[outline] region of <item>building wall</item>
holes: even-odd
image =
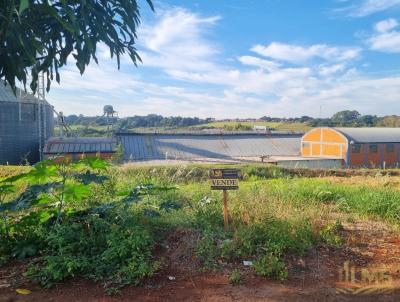
[[[32,164],[40,160],[40,140],[43,148],[47,138],[53,136],[54,124],[53,108],[49,105],[39,105],[36,103],[26,103],[18,101],[0,101],[0,164],[20,164],[26,161]],[[39,115],[41,118],[39,122]]]
[[[384,166],[389,168],[390,167],[398,167],[400,160],[400,143],[395,144],[358,144],[359,152],[355,152],[353,147],[350,148],[349,155],[350,162],[349,160],[350,167],[361,167],[380,168]]]
[[[333,129],[327,128],[317,128],[310,131],[303,136],[302,141],[301,151],[301,155],[305,157],[325,157],[342,159],[346,159],[348,145],[348,141],[345,136]]]
[[[111,159],[115,154],[114,152],[106,152],[104,153],[69,153],[60,155],[54,154],[44,154],[44,158],[47,159],[51,159],[55,157],[55,161],[57,162],[70,161],[77,161],[82,159],[85,157],[99,157],[100,159],[107,160]]]
[[[305,134],[302,139],[301,154],[304,157],[338,158],[344,160],[344,165],[354,168],[363,167],[370,168],[395,167],[399,166],[400,160],[400,143],[381,143],[375,144],[371,143],[355,144],[349,144],[347,138],[339,132],[334,129],[328,128],[316,128]]]
[[[343,167],[343,160],[341,159],[334,159],[322,158],[320,159],[298,160],[278,160],[276,163],[277,166],[280,167],[292,169],[300,169],[304,168],[309,169],[339,169]]]

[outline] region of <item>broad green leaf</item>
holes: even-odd
[[[26,178],[30,181],[35,182],[39,182],[49,180],[49,178],[58,176],[57,171],[57,167],[48,162],[42,162],[35,165],[34,165],[33,169],[28,173],[27,172]]]
[[[0,184],[0,194],[6,194],[11,193],[15,191],[15,186],[13,185],[4,184]]]
[[[90,192],[90,188],[86,185],[82,184],[66,184],[64,193],[66,202],[67,201],[79,201],[83,199],[89,195],[91,191]]]
[[[54,213],[51,211],[42,211],[40,214],[40,223],[44,223],[46,222],[53,217],[54,217]]]
[[[92,173],[88,170],[84,173],[78,174],[74,176],[76,180],[82,183],[83,184],[87,185],[91,183],[96,183],[100,184],[109,179],[109,177],[100,175],[93,173]]]
[[[46,192],[55,186],[60,185],[57,183],[48,183],[50,184],[38,185],[34,185],[27,188],[25,192],[24,192],[19,196],[13,200],[9,202],[0,205],[0,212],[7,211],[18,211],[22,209],[27,209],[32,207],[36,205],[41,200],[40,195]]]
[[[11,183],[19,180],[24,178],[29,173],[22,173],[20,174],[6,178],[0,181],[0,183]]]
[[[107,162],[99,158],[95,157],[96,158],[91,157],[87,157],[83,159],[82,162],[88,166],[93,169],[96,169],[103,170],[110,166],[111,165]]]
[[[18,14],[19,13],[20,16],[28,7],[29,9],[29,0],[21,0],[20,3],[19,10]]]

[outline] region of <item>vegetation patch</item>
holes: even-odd
[[[0,230],[0,261],[5,262],[11,259],[28,259],[29,265],[27,276],[47,288],[64,280],[77,277],[101,282],[108,293],[114,293],[124,286],[130,284],[138,285],[156,273],[158,269],[168,267],[168,258],[180,263],[185,259],[190,259],[191,267],[201,271],[226,269],[230,271],[228,279],[233,284],[239,284],[244,280],[240,272],[244,260],[253,264],[254,273],[269,278],[283,280],[289,277],[287,260],[294,256],[304,255],[318,245],[343,246],[341,220],[351,221],[356,216],[375,217],[398,225],[400,192],[390,186],[381,188],[336,183],[324,178],[302,178],[275,167],[260,165],[241,165],[242,177],[239,190],[229,192],[230,227],[228,232],[224,232],[221,198],[221,192],[210,190],[208,175],[209,165],[132,167],[128,166],[116,167],[98,159],[85,159],[78,162],[45,161],[31,168],[0,168],[0,212],[2,219]],[[191,240],[182,239],[175,239],[181,235]],[[171,257],[164,257],[164,253],[170,253]]]

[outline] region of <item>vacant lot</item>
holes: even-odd
[[[5,196],[1,213],[4,219],[1,237],[0,299],[12,301],[133,301],[231,301],[235,300],[256,301],[310,301],[367,300],[399,301],[400,245],[399,233],[400,211],[400,177],[385,175],[379,171],[365,176],[330,176],[316,177],[318,173],[303,177],[301,173],[281,170],[273,167],[252,164],[229,166],[240,168],[243,174],[239,190],[229,192],[230,227],[228,233],[223,230],[221,192],[210,190],[208,175],[209,165],[202,165],[119,167],[105,166],[100,162],[61,167],[70,175],[64,179],[51,164],[33,169],[30,175],[12,182],[14,190]],[[30,168],[2,167],[0,173],[0,179],[29,172]],[[47,187],[34,197],[32,187],[39,185]],[[64,199],[62,211],[58,211],[61,192]],[[343,282],[346,271],[351,282]],[[65,179],[64,189],[58,184]],[[5,206],[14,202],[15,207]]]
[[[217,121],[218,122],[213,122],[202,125],[194,126],[191,128],[200,128],[204,127],[231,130],[244,130],[247,128],[251,129],[255,126],[265,126],[270,129],[278,131],[286,131],[305,132],[313,128],[304,123],[295,123],[273,122],[251,122]]]

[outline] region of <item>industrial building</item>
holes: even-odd
[[[54,123],[53,107],[44,100],[44,97],[37,97],[18,88],[15,96],[9,85],[5,86],[4,82],[0,80],[0,165],[9,164],[34,163],[38,162],[41,158],[41,152],[47,139],[53,135]]]
[[[374,168],[397,167],[400,162],[400,128],[333,128],[324,127],[311,130],[304,135],[301,140],[301,155],[304,157],[330,158],[341,159],[345,167],[369,167]]]
[[[142,133],[140,134],[119,134],[118,136],[124,152],[124,158],[126,161],[147,160],[173,159],[184,160],[200,158],[206,158],[229,159],[244,157],[255,157],[279,155],[282,156],[299,156],[301,135],[272,135],[253,133],[208,134],[200,133],[161,134]]]
[[[103,159],[111,159],[116,152],[118,143],[116,138],[102,137],[53,137],[48,140],[46,144],[43,152],[46,159],[57,157],[58,160],[63,159],[79,160],[86,156],[97,156]]]

